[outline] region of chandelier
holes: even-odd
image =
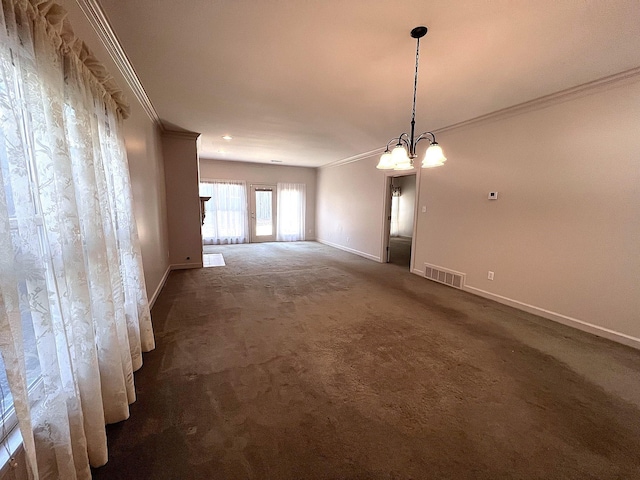
[[[426,139],[429,143],[425,156],[422,162],[422,168],[431,168],[443,165],[446,159],[441,148],[436,141],[435,135],[431,132],[423,132],[416,139],[414,135],[415,127],[416,97],[418,74],[420,39],[427,33],[428,29],[424,26],[419,26],[411,30],[411,37],[417,40],[412,114],[410,135],[406,133],[402,133],[399,137],[395,137],[388,142],[385,151],[382,155],[376,168],[384,170],[409,170],[414,168],[413,160],[417,157],[416,151],[416,147],[419,142]],[[394,143],[396,143],[395,147],[390,152],[389,147]]]

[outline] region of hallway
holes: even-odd
[[[411,237],[389,237],[389,263],[403,267],[410,268],[411,253],[412,241]]]

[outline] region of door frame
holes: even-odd
[[[277,231],[277,185],[273,184],[264,184],[250,184],[249,192],[249,208],[250,230],[250,243],[272,242],[276,241]],[[255,192],[257,191],[272,191],[272,235],[266,236],[256,236],[256,211]]]
[[[411,170],[401,171],[393,171],[385,172],[384,185],[383,218],[383,224],[380,261],[382,263],[389,263],[389,251],[392,201],[392,192],[391,188],[394,178],[397,178],[411,175],[415,175],[415,183],[416,191],[414,207],[413,232],[412,235],[411,256],[409,270],[414,273],[417,273],[414,264],[415,260],[415,256],[418,216],[418,210],[419,206],[421,170],[420,168],[415,168]]]

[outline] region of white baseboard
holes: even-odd
[[[169,265],[166,270],[159,284],[153,294],[149,302],[149,308],[152,309],[159,295],[167,280],[169,274],[171,270],[171,265]]]
[[[149,308],[152,309],[158,297],[168,278],[169,274],[172,270],[186,269],[197,268],[203,268],[203,263],[186,263],[184,264],[172,264],[168,266],[160,282],[149,301]]]
[[[598,336],[629,346],[633,348],[640,349],[640,338],[635,337],[602,327],[571,317],[538,307],[515,300],[471,286],[465,285],[463,290],[468,292],[512,307],[580,330]],[[424,271],[417,269],[412,269],[411,272],[424,278]]]
[[[354,249],[324,240],[320,239],[315,240],[319,243],[351,253],[361,256],[368,259],[373,260],[380,263],[382,262],[381,257],[373,255]]]
[[[539,316],[604,338],[638,349],[640,349],[640,339],[632,336],[603,327],[591,324],[581,320],[515,300],[474,287],[465,284],[464,290],[474,294]]]
[[[203,268],[203,264],[204,263],[201,262],[197,263],[190,263],[174,264],[170,265],[170,269],[173,270],[188,269],[199,268]]]

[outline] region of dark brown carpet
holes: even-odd
[[[136,375],[138,397],[128,421],[109,427],[110,463],[93,473],[97,479],[640,479],[640,352],[423,279],[395,265],[380,264],[312,242],[291,244],[232,245],[219,248],[228,266],[172,272],[153,310],[158,348],[145,356],[145,365]]]

